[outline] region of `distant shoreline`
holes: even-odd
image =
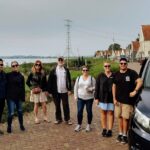
[[[18,55],[20,56],[0,56],[0,58],[5,59],[40,59],[38,58],[43,59],[46,58],[44,59],[51,58],[58,58],[56,56],[52,57],[53,56],[24,56]]]

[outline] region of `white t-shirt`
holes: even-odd
[[[57,83],[58,94],[59,93],[67,93],[68,89],[67,91],[66,82],[66,69],[65,71],[64,67],[57,66],[56,69]]]

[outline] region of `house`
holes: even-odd
[[[150,57],[150,25],[142,25],[141,28],[139,39],[140,47],[139,48],[139,52],[138,52],[136,57],[139,58]]]
[[[131,50],[132,60],[135,60],[136,58],[136,54],[138,53],[140,45],[139,41],[132,41],[131,46]]]
[[[102,50],[98,50],[96,51],[94,56],[98,58],[103,58],[105,56],[103,55],[104,51]]]
[[[122,49],[120,50],[114,50],[115,58],[119,60],[121,57],[128,57],[129,54],[128,53],[126,49]]]
[[[96,51],[94,56],[98,58],[107,58],[110,54],[111,53],[107,50],[98,50]]]

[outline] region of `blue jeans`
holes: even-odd
[[[91,124],[93,116],[92,110],[93,100],[94,99],[85,100],[81,100],[83,99],[78,98],[77,104],[78,114],[77,112],[78,124],[81,125],[82,123],[83,115],[84,105],[86,105],[87,116],[87,120],[88,124]]]
[[[8,126],[11,126],[12,122],[12,119],[14,114],[15,108],[16,108],[18,115],[18,119],[21,127],[23,124],[23,116],[22,105],[22,101],[16,100],[17,101],[13,100],[15,101],[11,100],[7,100],[8,112]]]

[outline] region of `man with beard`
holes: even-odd
[[[117,72],[116,73],[114,79],[113,87],[112,87],[114,106],[115,104],[115,114],[118,119],[119,129],[119,133],[117,138],[117,142],[121,142],[121,143],[125,144],[129,141],[127,139],[128,125],[130,116],[133,110],[133,107],[135,103],[138,92],[142,85],[142,79],[140,79],[138,75],[135,71],[128,68],[127,65],[127,59],[125,58],[121,58],[120,61],[120,66],[119,64],[120,70]]]
[[[71,125],[72,123],[70,119],[70,111],[68,98],[68,94],[71,94],[71,78],[70,74],[69,69],[64,66],[64,59],[63,57],[59,57],[58,59],[57,66],[52,69],[49,75],[48,82],[48,89],[49,93],[51,93],[53,97],[56,110],[55,115],[56,119],[57,120],[53,123],[58,124],[62,122],[61,107],[61,101],[62,101],[64,116],[64,120],[67,124]]]

